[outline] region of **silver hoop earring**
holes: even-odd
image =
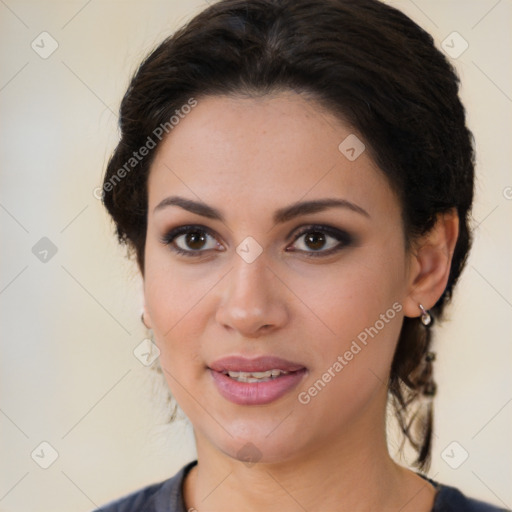
[[[432,318],[430,314],[424,307],[421,303],[419,306],[421,313],[421,321],[424,326],[428,326],[432,322]]]
[[[144,312],[142,312],[140,317],[141,321],[145,327],[145,328],[149,330],[150,329],[147,325],[144,320]]]

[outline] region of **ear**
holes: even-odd
[[[449,212],[438,214],[435,224],[431,230],[414,243],[410,258],[408,293],[403,305],[405,317],[418,317],[421,313],[419,303],[427,310],[433,307],[445,290],[450,272],[453,254],[459,231],[459,219],[456,210],[452,208]]]

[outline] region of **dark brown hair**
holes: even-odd
[[[122,101],[120,112],[121,139],[108,164],[103,189],[103,202],[116,223],[118,238],[135,253],[140,270],[144,274],[144,252],[147,216],[147,177],[156,148],[145,157],[132,162],[133,152],[155,140],[155,130],[163,126],[172,129],[170,121],[191,98],[235,94],[260,95],[281,90],[293,90],[310,95],[321,105],[336,114],[359,134],[401,201],[405,238],[408,244],[431,229],[439,213],[456,209],[460,225],[448,283],[444,292],[431,311],[439,320],[465,263],[471,240],[468,222],[473,196],[474,164],[473,141],[465,121],[465,111],[458,96],[459,81],[454,69],[441,52],[435,48],[432,37],[401,12],[376,0],[222,0],[207,8],[156,48],[139,67]],[[402,431],[419,453],[415,464],[422,469],[429,467],[432,430],[432,403],[429,399],[419,415],[413,408],[435,393],[430,354],[431,330],[423,326],[418,318],[405,318],[391,369],[389,392]]]

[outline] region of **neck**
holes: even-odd
[[[195,432],[199,464],[193,468],[185,481],[184,494],[187,510],[208,511],[234,510],[247,512],[264,510],[270,512],[286,510],[292,512],[335,510],[357,512],[376,511],[426,512],[431,510],[435,492],[433,487],[414,473],[396,464],[389,456],[383,424],[367,423],[354,425],[330,439],[322,439],[289,459],[275,463],[259,463],[248,465],[221,452],[199,433]]]

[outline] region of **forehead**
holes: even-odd
[[[292,92],[283,92],[273,95],[253,98],[241,97],[216,96],[199,99],[197,105],[178,123],[161,143],[151,168],[148,184],[150,209],[172,192],[222,207],[231,205],[260,211],[266,208],[275,208],[303,199],[338,196],[361,204],[366,209],[397,210],[398,202],[382,172],[376,166],[366,150],[355,159],[351,158],[362,150],[364,142],[351,128],[312,100]],[[347,145],[354,147],[355,152],[346,152]]]

